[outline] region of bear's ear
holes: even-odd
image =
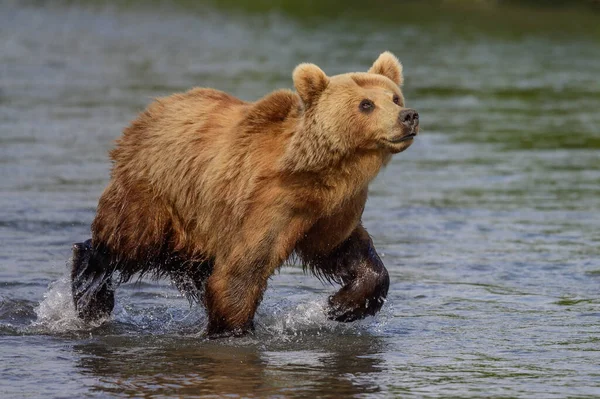
[[[399,86],[402,86],[404,78],[403,77],[403,69],[402,65],[396,57],[390,52],[386,51],[380,55],[369,70],[369,73],[379,74],[387,77]]]
[[[293,72],[293,80],[295,88],[305,105],[309,106],[317,100],[320,95],[325,89],[329,83],[329,79],[323,71],[316,65],[308,63],[303,63],[296,67]]]

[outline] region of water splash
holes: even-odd
[[[73,302],[69,277],[65,276],[50,284],[48,290],[44,295],[44,300],[35,308],[36,320],[31,324],[32,328],[53,333],[63,333],[94,330],[98,333],[135,333],[150,334],[193,333],[203,329],[206,323],[203,319],[203,314],[194,307],[190,307],[187,301],[180,295],[173,296],[168,293],[160,292],[161,305],[152,300],[152,306],[145,306],[148,301],[138,301],[134,298],[130,298],[129,293],[139,294],[140,290],[135,288],[135,284],[123,287],[118,291],[117,302],[111,316],[90,323],[82,321],[77,314]],[[158,289],[170,291],[166,286]]]
[[[256,318],[257,328],[263,329],[267,334],[277,336],[293,336],[300,335],[308,331],[318,331],[322,329],[332,329],[331,323],[326,316],[325,300],[314,300],[312,301],[293,305],[289,301],[279,304],[268,304],[260,310]]]
[[[106,321],[106,319],[100,320],[94,323],[87,324],[78,318],[73,303],[70,284],[70,280],[66,275],[58,280],[50,284],[48,290],[44,295],[44,299],[34,310],[37,316],[37,320],[31,326],[57,333],[81,330],[85,330],[97,327]]]
[[[297,337],[327,334],[355,335],[370,334],[381,334],[384,330],[386,325],[392,316],[390,306],[385,306],[377,316],[368,318],[350,323],[340,323],[327,318],[327,295],[325,294],[316,299],[309,300],[297,298],[299,300],[283,300],[275,294],[260,308],[255,321],[258,335],[266,334],[272,339],[277,339],[285,341]]]
[[[49,285],[43,300],[34,310],[36,318],[29,327],[34,331],[53,334],[92,332],[96,334],[129,334],[134,333],[146,335],[185,335],[202,336],[208,322],[202,305],[192,305],[170,285],[141,283],[124,285],[118,288],[115,308],[111,316],[92,323],[84,323],[77,315],[73,303],[69,276],[66,275]],[[338,323],[327,318],[327,294],[322,294],[315,298],[314,294],[299,294],[288,297],[277,289],[267,290],[267,296],[257,312],[255,319],[256,332],[254,336],[259,339],[266,338],[287,341],[300,337],[327,334],[343,334],[360,335],[368,333],[381,334],[389,320],[393,317],[388,303],[377,316],[351,323]]]

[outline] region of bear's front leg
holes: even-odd
[[[298,217],[286,219],[282,217],[270,219],[259,213],[247,219],[247,223],[254,227],[249,235],[240,237],[239,244],[234,246],[227,254],[216,258],[213,271],[207,281],[205,290],[204,301],[209,319],[207,332],[210,337],[216,337],[232,335],[239,336],[253,330],[253,320],[256,310],[262,299],[269,278],[273,273],[290,255],[298,239],[305,231],[307,223],[304,218]]]
[[[214,338],[224,336],[240,336],[254,330],[253,318],[267,285],[267,278],[263,278],[260,272],[256,274],[245,272],[218,271],[214,272],[208,279],[205,292],[204,300],[208,316],[208,323],[207,332],[208,336]]]
[[[351,322],[377,313],[383,305],[389,289],[389,275],[385,267],[377,254],[370,237],[365,229],[360,224],[346,240],[330,253],[324,256],[315,256],[306,260],[308,265],[317,275],[321,275],[328,279],[341,283],[343,287],[334,295],[329,298],[329,304],[328,315],[330,319],[342,322]]]

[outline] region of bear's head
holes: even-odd
[[[308,170],[331,166],[331,162],[362,151],[380,151],[384,156],[401,152],[410,146],[419,129],[419,117],[417,111],[405,107],[404,98],[400,88],[403,82],[402,65],[392,53],[384,52],[377,59],[368,72],[348,73],[329,77],[315,64],[301,64],[294,69],[293,76],[294,85],[303,105],[298,129],[288,148],[287,161],[291,161],[289,166],[297,170]]]

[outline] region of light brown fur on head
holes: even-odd
[[[293,71],[294,84],[304,105],[304,111],[300,126],[287,149],[283,162],[284,169],[295,171],[323,170],[356,152],[367,151],[381,151],[380,155],[385,158],[391,153],[401,152],[410,146],[410,142],[390,146],[386,139],[402,134],[402,126],[398,124],[398,112],[404,105],[404,99],[399,85],[403,84],[402,67],[397,58],[388,52],[383,52],[367,73],[350,73],[329,77],[318,67],[312,64],[301,64]],[[359,108],[361,101],[367,99],[375,104],[374,110],[369,113],[361,112]],[[394,96],[398,96],[399,104],[393,102]]]
[[[101,197],[92,229],[94,245],[112,253],[125,276],[144,270],[137,266],[154,258],[174,255],[192,262],[210,259],[215,265],[207,284],[206,306],[215,314],[230,313],[224,329],[246,323],[247,314],[253,314],[269,276],[294,251],[307,257],[318,256],[332,250],[358,228],[367,195],[367,186],[393,154],[407,149],[412,141],[390,142],[405,132],[397,116],[405,107],[400,86],[403,81],[402,66],[392,54],[386,52],[379,57],[368,72],[350,73],[329,77],[314,64],[300,64],[292,74],[297,93],[285,90],[276,91],[253,103],[245,102],[225,93],[211,89],[199,88],[157,100],[127,128],[111,154],[114,164],[111,181]],[[253,287],[241,293],[231,279],[242,279]],[[366,99],[375,106],[366,112],[360,105]]]

